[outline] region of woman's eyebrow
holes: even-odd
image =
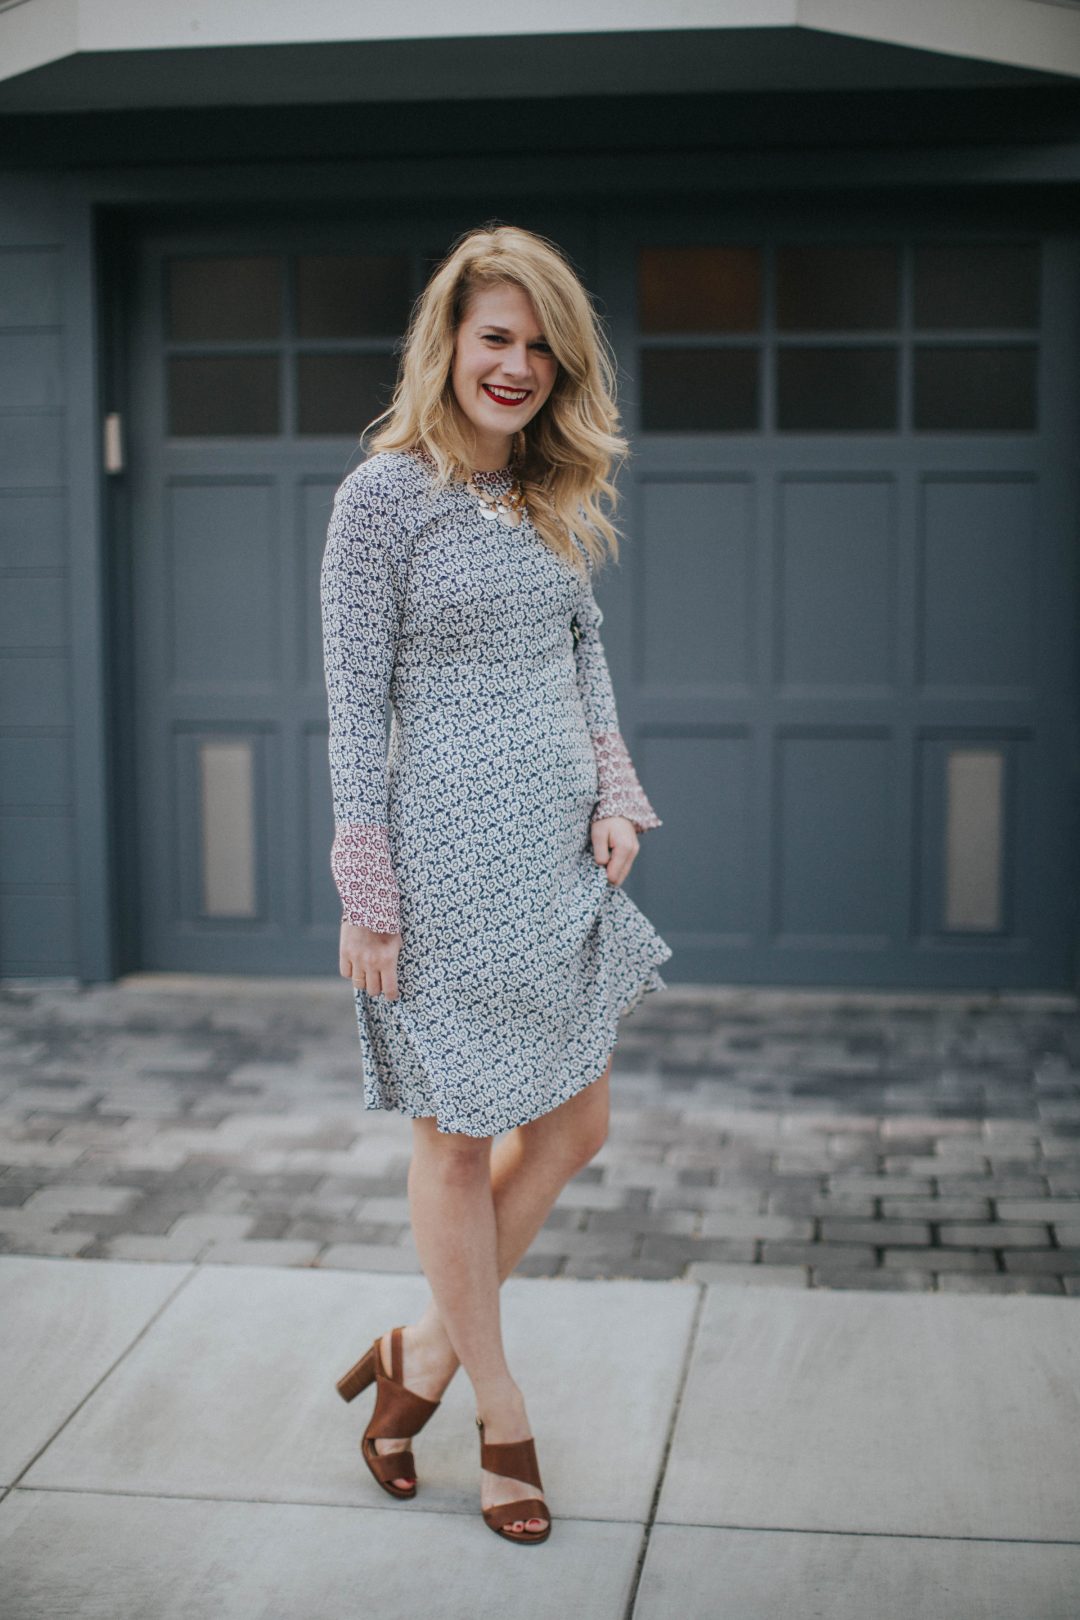
[[[496,332],[505,335],[513,335],[512,330],[492,323],[481,323],[481,330]],[[534,341],[546,341],[541,333],[537,337]]]

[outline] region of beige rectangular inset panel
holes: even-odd
[[[997,931],[1002,925],[1003,815],[1004,755],[1001,749],[952,748],[948,755],[946,778],[945,927],[951,930]]]
[[[253,917],[256,913],[254,809],[254,763],[252,742],[246,738],[227,741],[206,741],[199,744],[202,871],[201,911],[206,916]]]

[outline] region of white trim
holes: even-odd
[[[822,31],[942,54],[1080,77],[1080,11],[1045,0],[876,0],[796,0],[800,25]]]
[[[542,8],[515,10],[503,0],[310,0],[221,0],[216,5],[182,0],[38,0],[18,0],[0,8],[0,79],[11,78],[73,54],[422,39],[724,30],[802,29],[1013,67],[1080,77],[1080,6],[1060,0],[545,0]]]

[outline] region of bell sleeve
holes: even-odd
[[[588,580],[583,586],[576,618],[579,634],[574,651],[577,681],[597,763],[599,798],[591,820],[620,816],[629,819],[639,833],[662,825],[641,786],[620,730],[611,676],[599,631],[604,618],[592,590],[592,559],[588,559]]]
[[[396,648],[398,613],[387,533],[387,504],[360,468],[343,483],[336,494],[319,579],[329,726],[329,757],[334,823],[331,869],[346,921],[386,933],[400,932],[400,897],[392,861],[388,833],[385,709]]]

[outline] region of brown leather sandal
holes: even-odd
[[[407,1499],[416,1496],[416,1470],[411,1448],[380,1454],[373,1443],[379,1438],[397,1438],[418,1433],[440,1404],[407,1389],[402,1382],[402,1330],[400,1326],[391,1330],[391,1373],[387,1374],[383,1365],[380,1336],[362,1358],[336,1384],[337,1391],[347,1403],[375,1381],[377,1393],[373,1414],[360,1443],[364,1460],[373,1476],[383,1489],[396,1498]],[[412,1484],[405,1489],[392,1483],[398,1478],[412,1478]]]
[[[551,1530],[550,1510],[542,1499],[537,1497],[519,1500],[482,1510],[483,1518],[490,1528],[505,1539],[518,1543],[539,1543],[547,1540]],[[482,1469],[512,1479],[522,1479],[543,1490],[533,1438],[508,1443],[488,1443],[483,1439],[484,1424],[478,1416],[476,1420],[480,1435]],[[525,1529],[515,1532],[507,1527],[517,1520],[525,1521],[534,1517],[548,1520],[541,1531]]]

